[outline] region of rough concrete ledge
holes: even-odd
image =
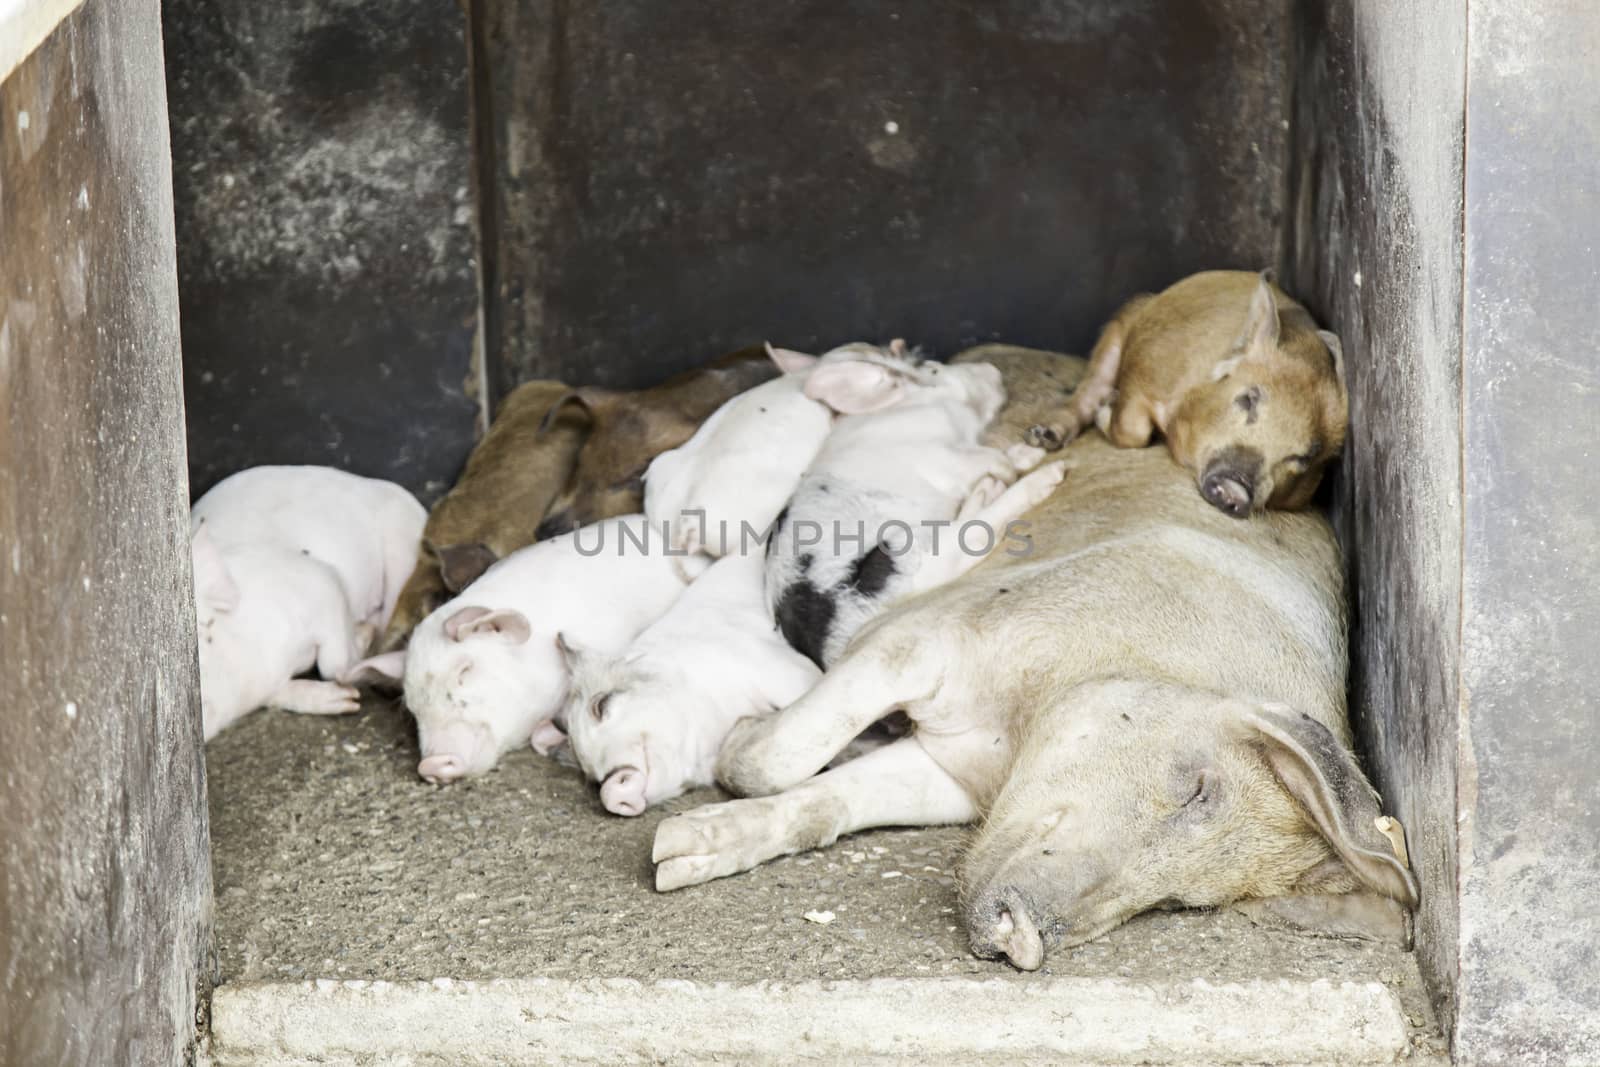
[[[244,984],[217,989],[212,1009],[213,1061],[219,1065],[452,1064],[675,1062],[850,1063],[932,1062],[951,1056],[964,1063],[1167,1064],[1361,1064],[1394,1062],[1407,1052],[1409,1032],[1397,996],[1379,982],[1278,981],[1214,984],[1202,979],[1153,983],[1114,979],[1051,978],[1025,984],[992,979],[930,978],[824,982],[697,983],[678,979],[646,983],[628,979],[451,981],[400,983],[358,981]]]

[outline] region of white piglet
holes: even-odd
[[[644,510],[656,530],[669,530],[674,549],[718,557],[758,546],[829,433],[834,414],[826,405],[805,395],[805,383],[818,357],[767,346],[768,354],[784,373],[729,400],[713,414],[683,446],[661,453],[650,465],[645,476]]]
[[[316,466],[270,466],[248,469],[224,479],[192,505],[191,528],[203,729],[207,740],[254,708],[270,705],[308,714],[337,714],[358,710],[359,694],[342,680],[386,623],[414,563],[427,512],[399,485]],[[315,665],[323,680],[296,679]]]
[[[618,653],[670,607],[705,563],[667,555],[659,531],[650,530],[642,514],[601,521],[513,552],[418,624],[405,649],[371,658],[359,667],[403,682],[405,703],[417,721],[421,753],[418,774],[436,785],[491,771],[503,754],[534,739],[535,726],[557,714],[567,693],[569,673],[556,642],[558,632],[601,652]]]
[[[712,784],[715,760],[726,735],[740,718],[782,708],[806,692],[822,673],[775,631],[764,602],[762,553],[726,555],[695,581],[673,607],[619,656],[594,649],[570,633],[561,642],[573,677],[562,716],[576,761],[590,780],[599,782],[602,805],[612,813],[633,816],[692,787]],[[543,749],[557,738],[558,725],[551,721],[537,731]]]
[[[1048,464],[1019,479],[1020,472],[1038,463],[1044,451],[1021,444],[1005,451],[980,444],[981,435],[1006,400],[998,369],[987,363],[945,365],[920,359],[898,340],[885,348],[857,344],[847,361],[825,355],[807,379],[804,392],[841,414],[779,519],[768,546],[767,593],[775,621],[790,644],[824,668],[830,665],[866,621],[896,599],[940,585],[969,569],[1006,540],[1009,524],[1047,497],[1065,476],[1062,462]]]

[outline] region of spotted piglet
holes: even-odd
[[[779,519],[767,547],[767,596],[778,626],[791,645],[821,667],[829,666],[863,624],[896,599],[937,586],[964,572],[1004,542],[1011,523],[1049,495],[1065,474],[1062,463],[1051,463],[1019,479],[1019,472],[1042,459],[1043,450],[1020,444],[1004,451],[978,443],[1006,399],[998,369],[987,363],[945,365],[920,359],[898,340],[886,347],[850,344],[851,359],[836,361],[831,353],[810,373],[804,392],[841,414]]]

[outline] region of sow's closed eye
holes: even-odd
[[[1173,806],[1172,819],[1187,820],[1207,817],[1217,810],[1220,778],[1212,768],[1187,762],[1173,768],[1168,787],[1168,795]]]

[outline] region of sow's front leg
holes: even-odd
[[[797,787],[777,795],[710,805],[667,819],[657,827],[653,852],[657,891],[670,891],[747,870],[773,858],[831,845],[840,835],[873,827],[956,824],[971,821],[978,811],[968,793],[933,760],[914,737],[907,737],[808,780]]]
[[[717,781],[737,796],[772,795],[798,785],[815,775],[865,729],[891,713],[927,698],[940,687],[944,672],[942,643],[930,635],[900,632],[892,625],[861,633],[840,660],[805,695],[775,715],[744,718],[737,723],[721,747],[716,768]]]

